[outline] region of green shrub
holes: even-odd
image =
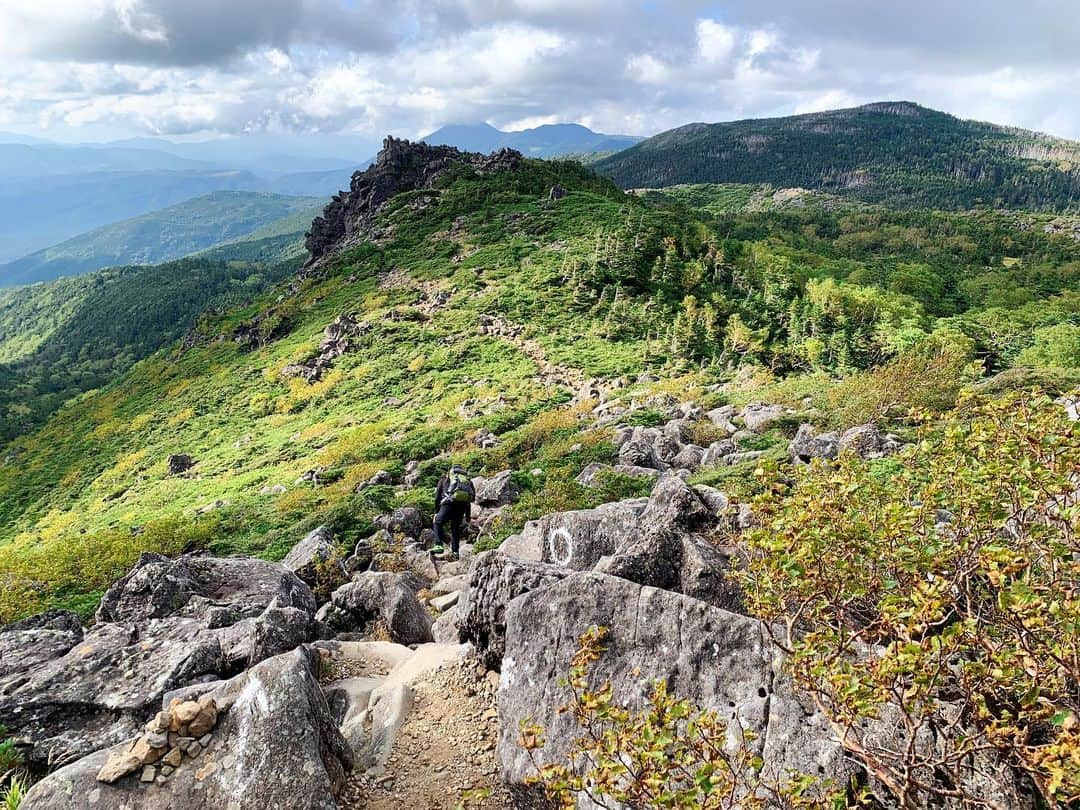
[[[665,680],[655,680],[646,705],[640,710],[628,709],[610,682],[593,686],[589,668],[604,655],[605,628],[591,627],[581,638],[565,683],[570,693],[570,702],[560,710],[572,715],[581,728],[581,737],[575,740],[565,763],[539,764],[539,757],[545,746],[544,728],[527,721],[521,726],[519,742],[529,755],[536,771],[530,782],[542,786],[549,798],[564,810],[574,810],[581,798],[598,807],[624,806],[644,810],[749,810],[845,807],[844,792],[814,777],[795,774],[781,782],[765,775],[763,760],[749,749],[755,735],[745,730],[741,744],[730,745],[727,724],[715,711],[703,710],[670,694]]]
[[[1080,800],[1080,710],[1076,662],[1080,660],[1080,509],[1075,504],[1080,456],[1080,423],[1070,422],[1063,409],[1045,397],[1014,394],[995,401],[966,400],[940,424],[930,424],[921,440],[884,465],[846,456],[831,466],[816,464],[798,474],[792,489],[780,480],[755,503],[761,527],[748,536],[749,564],[740,576],[750,611],[774,627],[793,677],[827,717],[838,740],[905,808],[945,803],[964,808],[985,808],[970,773],[1009,765],[1027,774],[1046,807],[1070,807]],[[873,734],[875,719],[902,716],[893,736]]]

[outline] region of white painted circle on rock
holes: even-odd
[[[567,529],[563,527],[552,529],[548,536],[548,544],[550,556],[554,563],[564,567],[568,567],[573,555],[574,550],[572,537]]]

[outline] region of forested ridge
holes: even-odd
[[[851,198],[895,206],[964,209],[979,207],[1002,207],[1062,211],[1080,206],[1080,144],[1036,133],[965,120],[907,102],[884,102],[855,108],[772,119],[758,119],[712,124],[691,124],[660,134],[596,163],[596,168],[614,179],[623,188],[661,187],[690,183],[767,183],[779,187],[802,187],[829,191]]]

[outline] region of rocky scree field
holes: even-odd
[[[779,221],[738,221],[739,235],[683,204],[629,197],[576,163],[529,161],[510,151],[483,156],[389,140],[372,169],[357,174],[310,230],[306,268],[248,306],[205,318],[180,342],[67,405],[39,430],[9,443],[0,476],[0,620],[0,717],[18,768],[37,780],[22,807],[486,806],[793,807],[879,806],[1064,807],[1077,796],[1076,470],[1080,467],[1073,361],[1051,350],[1041,363],[1039,324],[1013,324],[1021,350],[989,355],[953,313],[937,313],[871,272],[895,265],[869,253],[815,253]],[[479,530],[460,561],[436,560],[429,551],[433,483],[453,460],[475,473]],[[1047,232],[1015,238],[1030,265],[1056,270],[1061,284],[1028,291],[1069,320],[1071,243]],[[437,730],[435,688],[458,693],[449,746],[415,740]],[[979,263],[961,249],[953,257],[955,289]],[[443,794],[409,767],[448,772]],[[958,297],[959,315],[985,311]]]

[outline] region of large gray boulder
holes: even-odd
[[[582,732],[571,714],[558,712],[571,698],[560,681],[568,671],[580,637],[591,625],[609,628],[603,653],[591,671],[595,685],[610,681],[621,704],[637,710],[645,705],[653,680],[665,679],[672,694],[719,713],[729,724],[729,745],[738,744],[743,727],[757,734],[751,746],[777,776],[789,767],[811,774],[828,774],[843,782],[852,771],[823,717],[795,693],[781,672],[781,665],[761,623],[682,595],[595,573],[579,573],[515,599],[506,610],[506,640],[498,696],[501,735],[497,750],[502,777],[517,796],[517,807],[541,806],[538,795],[525,782],[535,772],[527,752],[518,745],[520,723],[528,719],[545,727],[546,746],[537,753],[539,764],[565,763],[569,749]]]
[[[519,487],[512,480],[513,471],[505,470],[490,478],[478,477],[472,479],[475,492],[475,504],[480,507],[489,508],[504,506],[514,503],[520,495]]]
[[[864,459],[871,459],[880,458],[894,453],[901,447],[901,443],[892,435],[886,434],[873,424],[863,424],[845,430],[839,437],[838,448],[838,453],[852,453]]]
[[[503,655],[505,634],[505,611],[512,600],[528,592],[544,588],[560,580],[570,572],[559,566],[513,558],[497,551],[477,557],[469,573],[469,587],[456,608],[458,632],[461,640],[472,642],[479,657],[488,669],[499,670]]]
[[[803,423],[790,443],[788,452],[791,459],[796,462],[808,463],[815,459],[833,460],[837,458],[839,452],[840,436],[835,432],[819,433],[810,423]]]
[[[426,524],[419,509],[411,506],[398,507],[390,514],[381,516],[375,521],[377,526],[389,533],[392,538],[405,538],[418,539]]]
[[[738,451],[738,446],[732,439],[725,439],[711,443],[704,453],[701,460],[701,465],[707,467],[716,467],[725,465],[725,459]]]
[[[294,573],[310,586],[315,586],[319,578],[319,569],[327,567],[327,562],[335,556],[337,550],[335,537],[328,527],[320,526],[312,531],[294,546],[282,562],[283,566]],[[345,570],[339,562],[336,567],[340,576],[345,577]]]
[[[277,807],[304,810],[336,810],[336,798],[354,761],[351,752],[333,720],[317,679],[319,657],[305,647],[261,663],[208,692],[219,709],[218,720],[205,749],[194,758],[186,758],[165,778],[157,767],[157,781],[142,782],[138,771],[109,785],[95,778],[110,754],[124,750],[126,742],[90,755],[56,771],[33,787],[23,801],[22,810],[98,810],[103,807],[127,810],[156,810],[167,807],[213,810],[263,810]]]
[[[273,601],[280,607],[295,607],[314,613],[314,598],[308,586],[284,566],[246,557],[222,558],[198,555],[186,555],[173,559],[158,554],[143,553],[131,571],[107,589],[95,614],[96,622],[127,622],[174,616],[213,619],[224,610],[237,619],[256,616]]]
[[[432,641],[431,617],[416,597],[416,576],[410,573],[368,571],[358,575],[353,580],[334,591],[329,606],[320,611],[319,619],[329,624],[332,629],[339,631],[362,630],[372,622],[379,621],[395,643],[407,645]]]
[[[659,470],[664,469],[666,465],[660,459],[652,443],[642,438],[635,438],[628,441],[619,448],[618,457],[618,463],[623,466],[640,467]]]
[[[747,429],[755,433],[760,433],[769,429],[771,425],[784,417],[787,410],[782,406],[758,402],[746,405],[739,415]]]
[[[715,545],[698,532],[714,527],[718,522],[713,498],[706,500],[676,475],[664,475],[656,486],[640,520],[641,529],[626,536],[612,555],[601,559],[593,570],[642,584],[686,594],[729,610],[741,611],[743,602],[738,588],[728,577],[734,550]]]
[[[589,570],[604,556],[612,554],[624,539],[639,529],[641,514],[647,504],[648,499],[633,499],[605,504],[591,509],[554,513],[537,520],[537,532],[541,539],[541,559],[545,562],[576,570]]]
[[[54,767],[56,762],[68,762],[130,736],[166,692],[194,683],[221,678],[297,646],[313,637],[315,601],[307,585],[281,565],[253,559],[186,556],[173,560],[154,554],[144,554],[134,568],[105,593],[97,613],[97,623],[80,637],[70,614],[48,614],[15,625],[0,634],[0,646],[5,652],[0,678],[0,720],[27,749],[27,759],[33,767]],[[29,655],[16,652],[24,642]]]

